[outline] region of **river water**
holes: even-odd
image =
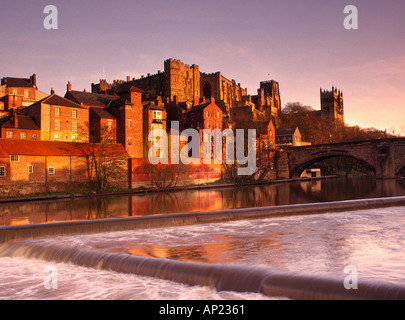
[[[321,278],[342,283],[347,275],[344,271],[347,266],[354,266],[358,272],[358,286],[374,285],[405,286],[405,280],[405,207],[392,207],[380,209],[299,216],[279,217],[261,220],[241,221],[214,224],[129,231],[22,241],[0,246],[0,299],[93,299],[180,300],[285,299],[284,295],[273,297],[260,291],[250,290],[248,280],[240,278],[241,290],[228,289],[226,285],[218,289],[206,285],[205,270],[217,265],[219,275],[225,277],[231,272],[242,270],[242,274],[254,274],[258,269],[279,275],[293,275],[297,277]],[[356,180],[327,180],[323,181],[231,189],[211,190],[114,198],[101,200],[91,199],[59,202],[52,207],[52,203],[28,203],[21,206],[31,206],[39,211],[31,212],[26,208],[20,210],[17,216],[3,216],[3,225],[60,221],[156,214],[224,209],[242,207],[315,202],[405,195],[403,180],[378,181]],[[150,261],[156,264],[158,269],[189,271],[197,285],[189,285],[161,279],[161,274],[157,273],[152,277],[142,275],[137,267]],[[103,214],[86,215],[80,211],[91,207],[90,203],[103,207]],[[50,288],[45,285],[49,275],[50,267],[57,280],[57,286]],[[70,214],[61,208],[68,205]],[[197,271],[191,268],[195,265],[199,266]],[[46,207],[48,212],[40,211]],[[11,208],[19,207],[14,203]],[[78,214],[72,208],[78,208]],[[109,259],[112,263],[103,262]]]
[[[126,196],[105,197],[70,200],[0,204],[0,226],[7,226],[96,219],[135,216],[155,215],[171,213],[182,213],[203,211],[224,210],[237,208],[260,207],[294,204],[384,197],[401,196],[405,195],[405,179],[393,180],[343,179],[324,180],[243,187],[182,191],[167,193],[149,193]]]

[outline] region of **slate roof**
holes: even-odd
[[[67,99],[60,96],[56,94],[53,94],[49,96],[41,100],[40,100],[33,104],[22,109],[30,108],[37,105],[42,103],[51,105],[62,106],[68,107],[86,109],[79,104]]]
[[[2,83],[3,85],[7,85],[7,87],[20,87],[33,88],[35,84],[31,83],[30,79],[23,78],[7,77],[6,77],[2,79]]]
[[[88,92],[78,91],[77,91],[71,90],[73,91],[69,91],[65,94],[65,98],[73,101],[80,104],[82,103],[88,105],[106,107],[113,101],[119,99],[119,96],[108,95]]]
[[[30,116],[21,115],[17,115],[18,119],[18,129],[33,130],[40,130],[39,126],[38,126]],[[0,120],[0,127],[3,128],[15,128],[15,123],[13,117],[10,116]]]
[[[289,136],[295,134],[296,130],[298,130],[298,127],[292,127],[290,128],[284,128],[276,129],[276,136]]]
[[[96,113],[100,118],[114,119],[117,117],[115,117],[105,109],[103,108],[93,107],[91,108],[92,112]]]

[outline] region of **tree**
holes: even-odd
[[[89,177],[95,177],[97,191],[104,191],[111,186],[113,182],[125,180],[128,174],[127,170],[128,170],[127,162],[128,156],[124,148],[120,145],[114,143],[115,139],[115,132],[108,125],[102,125],[98,128],[91,128],[87,123],[84,128],[80,128],[79,133],[80,136],[89,141],[89,143],[83,144],[81,148],[87,148],[86,152],[89,156]]]

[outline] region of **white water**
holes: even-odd
[[[313,276],[325,276],[335,279],[342,279],[347,275],[342,272],[347,265],[355,265],[359,272],[359,286],[362,280],[405,285],[405,277],[405,207],[400,207],[351,212],[245,221],[174,228],[165,228],[108,233],[85,236],[80,236],[28,241],[28,243],[53,244],[105,252],[126,253],[196,262],[264,267],[284,273],[292,273]],[[264,295],[252,293],[218,292],[212,288],[197,286],[188,286],[158,279],[114,272],[80,267],[64,263],[54,263],[41,260],[29,259],[16,252],[11,257],[3,255],[0,259],[0,299],[144,299],[148,300],[161,299],[173,300],[190,299],[267,299]],[[44,285],[44,267],[50,264],[57,267],[58,273],[58,289],[45,290]]]

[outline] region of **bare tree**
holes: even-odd
[[[88,149],[86,151],[90,158],[89,165],[89,172],[91,177],[95,176],[97,190],[104,191],[111,186],[113,182],[122,181],[126,179],[128,175],[127,159],[128,155],[121,145],[114,143],[115,139],[115,133],[111,128],[106,125],[101,125],[99,129],[91,129],[87,123],[86,126],[79,129],[80,136],[89,141],[89,142],[81,147]]]

